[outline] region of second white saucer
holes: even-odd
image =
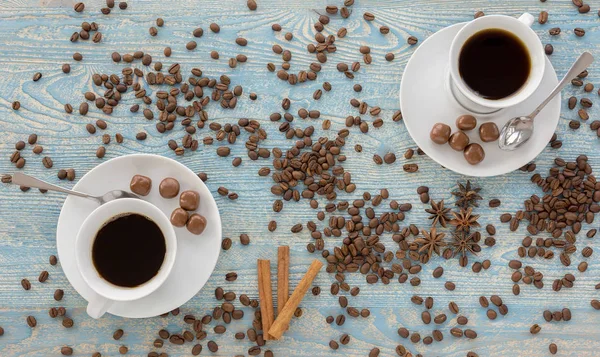
[[[472,143],[479,143],[485,150],[485,159],[477,165],[470,165],[464,158],[463,153],[452,150],[448,145],[437,145],[429,139],[429,132],[435,123],[441,122],[450,126],[453,132],[457,130],[455,123],[457,117],[464,114],[473,114],[478,120],[478,124],[492,120],[500,129],[509,120],[514,117],[528,114],[544,100],[558,82],[553,66],[547,58],[544,78],[535,93],[518,105],[491,114],[481,115],[471,113],[458,104],[451,93],[448,75],[448,55],[453,38],[465,24],[461,23],[442,29],[425,40],[414,53],[405,68],[400,89],[400,105],[405,124],[409,133],[418,146],[431,158],[446,168],[464,175],[477,176],[490,176],[501,175],[518,169],[532,160],[542,152],[555,132],[560,115],[561,103],[561,96],[557,95],[537,117],[535,131],[530,140],[520,148],[512,152],[507,152],[499,149],[497,142],[483,143],[478,136],[476,129],[468,133]]]

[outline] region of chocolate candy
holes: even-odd
[[[198,235],[202,233],[206,227],[207,223],[205,217],[199,214],[195,213],[189,217],[189,218],[186,225],[187,229],[192,233]]]
[[[467,131],[471,130],[475,128],[477,124],[477,121],[475,117],[471,115],[460,115],[456,120],[456,126],[461,130]]]
[[[482,124],[479,128],[479,133],[480,137],[483,142],[490,142],[494,141],[498,139],[500,134],[498,128],[496,124],[491,122],[490,122]]]
[[[130,188],[132,192],[141,196],[145,196],[148,195],[152,187],[152,180],[148,177],[141,175],[136,175],[132,177],[130,184]]]
[[[181,208],[176,208],[172,213],[170,219],[171,224],[176,227],[181,227],[185,226],[188,220],[188,212]]]
[[[467,145],[467,146],[464,151],[464,156],[468,163],[472,165],[475,165],[481,162],[485,157],[485,153],[483,149],[480,144],[475,143],[474,143]]]
[[[431,130],[430,135],[430,139],[434,142],[438,144],[444,144],[449,141],[448,140],[450,136],[451,132],[451,128],[447,125],[442,123],[436,123]]]
[[[163,198],[173,198],[177,196],[179,194],[180,186],[179,182],[175,179],[170,177],[162,180],[159,186],[159,190],[160,194]]]
[[[451,148],[457,151],[463,151],[470,141],[469,137],[462,131],[457,131],[451,135],[448,142]]]
[[[198,192],[189,190],[181,193],[180,198],[180,207],[188,211],[193,211],[197,209],[199,205],[200,201],[200,197]]]

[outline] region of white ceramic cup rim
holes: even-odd
[[[545,69],[545,56],[542,43],[537,35],[530,27],[527,21],[533,19],[532,15],[525,13],[519,19],[503,15],[487,15],[471,21],[464,26],[457,34],[452,43],[450,51],[450,74],[453,82],[463,95],[473,102],[484,107],[500,109],[516,105],[525,100],[536,90],[542,81]],[[473,35],[482,30],[498,28],[511,32],[521,40],[528,50],[531,61],[531,69],[530,74],[526,82],[518,91],[507,97],[496,100],[492,100],[484,98],[476,94],[462,79],[459,72],[459,59],[462,47],[467,40]]]
[[[84,221],[78,233],[76,241],[75,257],[78,268],[85,282],[99,295],[111,301],[130,301],[140,299],[152,293],[162,285],[170,273],[175,261],[177,243],[174,230],[169,220],[162,211],[150,203],[140,199],[124,198],[108,202],[95,209]],[[132,288],[122,287],[112,284],[100,276],[93,264],[92,257],[92,247],[98,230],[108,221],[116,216],[127,213],[135,213],[148,217],[158,225],[165,239],[166,249],[164,260],[158,272],[153,278],[141,285]]]

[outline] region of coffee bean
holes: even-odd
[[[225,157],[229,155],[230,153],[230,148],[228,147],[222,147],[224,146],[217,148],[217,152],[216,150],[218,156]]]
[[[432,275],[434,278],[438,278],[442,276],[444,271],[445,270],[441,267],[438,267],[433,270]]]
[[[49,273],[46,271],[42,271],[39,276],[38,279],[38,281],[42,283],[46,281],[48,278],[49,277]]]
[[[346,345],[350,342],[351,338],[348,334],[343,334],[340,338],[339,340],[342,345]]]
[[[464,336],[470,339],[475,339],[477,337],[477,333],[473,330],[469,329],[465,329],[464,332]]]
[[[534,334],[538,334],[541,330],[541,327],[537,324],[535,324],[530,327],[530,333],[536,335]]]
[[[29,327],[33,328],[36,327],[37,323],[35,317],[31,316],[27,316],[26,321]]]
[[[552,36],[555,36],[560,34],[561,33],[561,29],[558,27],[554,27],[556,28],[552,28],[549,30],[549,34]]]
[[[42,73],[40,72],[36,72],[33,76],[33,81],[35,82],[39,81],[42,77]]]
[[[575,28],[574,30],[574,34],[579,37],[583,37],[585,34],[585,30],[581,28]]]
[[[47,156],[42,159],[42,162],[45,168],[52,168],[53,164],[53,162],[51,158]]]
[[[22,279],[21,282],[21,284],[24,290],[30,290],[31,288],[31,284],[28,279]]]
[[[572,110],[573,109],[574,109],[577,103],[577,98],[572,96],[568,99],[568,108]]]
[[[373,21],[375,19],[375,15],[369,12],[365,12],[363,15],[363,18],[367,21]]]
[[[520,261],[516,260],[511,260],[508,265],[509,265],[510,268],[515,269],[520,269],[522,267],[522,263]]]
[[[552,45],[550,44],[546,44],[544,48],[545,54],[547,55],[551,55],[553,53],[554,49]]]
[[[387,164],[391,164],[395,162],[396,161],[396,157],[394,153],[388,153],[384,156],[383,161]]]
[[[194,41],[189,41],[186,45],[186,49],[189,50],[193,50],[197,47],[197,43]]]
[[[591,303],[590,301],[592,307],[597,310],[600,310],[600,301],[599,301],[595,299],[593,299],[592,301],[591,299]]]
[[[80,115],[87,115],[89,108],[89,107],[88,103],[82,102],[79,107],[79,111]]]
[[[581,98],[580,100],[580,104],[585,108],[589,108],[593,106],[593,102],[588,98]]]
[[[142,141],[146,139],[147,138],[147,134],[144,132],[140,132],[136,134],[136,139]]]
[[[549,352],[554,355],[555,354],[558,352],[558,349],[556,344],[555,343],[551,343],[549,346]]]
[[[73,327],[74,323],[74,322],[71,318],[67,318],[67,317],[63,319],[62,324],[65,328],[69,328]]]
[[[61,289],[56,289],[54,295],[54,299],[57,301],[61,301],[64,295],[64,291]]]
[[[545,24],[548,20],[548,12],[546,11],[541,11],[539,15],[538,20],[539,24]]]
[[[590,11],[590,6],[587,4],[583,4],[583,5],[579,7],[578,12],[581,13],[586,13]]]
[[[484,12],[482,11],[477,11],[474,15],[474,19],[476,19],[480,17],[485,16]]]
[[[249,10],[253,11],[257,9],[257,4],[255,0],[247,0],[247,6],[249,9]]]
[[[219,33],[220,31],[220,27],[219,25],[215,23],[211,23],[209,26],[210,30],[214,33]]]
[[[208,349],[213,353],[218,351],[218,347],[217,343],[213,341],[209,341],[207,344]]]
[[[73,349],[71,347],[65,346],[61,348],[61,354],[67,356],[71,356],[73,353]]]
[[[82,2],[79,2],[74,5],[74,11],[78,12],[82,12],[84,10],[85,6],[86,5]]]
[[[36,143],[38,139],[38,138],[37,134],[30,134],[28,138],[28,143],[31,145],[37,144]]]
[[[336,341],[332,340],[329,343],[329,347],[334,350],[337,350],[339,348],[339,344]]]
[[[119,349],[118,348],[120,354],[127,354],[128,350],[129,349],[125,346],[120,346]]]

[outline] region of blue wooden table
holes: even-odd
[[[280,57],[270,50],[275,43],[293,51],[292,69],[299,72],[315,60],[305,49],[313,40],[313,25],[327,4],[341,5],[342,1],[307,0],[299,1],[258,0],[258,11],[249,11],[244,0],[165,1],[133,0],[125,12],[115,8],[109,16],[100,14],[103,0],[87,1],[84,13],[74,13],[72,0],[7,0],[0,2],[0,173],[11,173],[16,168],[8,161],[16,142],[35,132],[55,167],[44,169],[40,157],[25,148],[27,163],[23,172],[70,187],[71,182],[57,180],[57,169],[74,167],[79,177],[104,160],[131,153],[153,153],[175,158],[195,171],[208,173],[207,185],[216,198],[224,223],[222,236],[234,239],[233,248],[223,252],[210,281],[181,311],[201,316],[218,304],[213,293],[218,286],[257,298],[256,258],[276,260],[276,246],[289,245],[292,251],[291,284],[294,288],[314,256],[305,251],[310,232],[290,233],[291,226],[317,218],[307,201],[286,202],[281,213],[272,212],[271,178],[257,176],[257,170],[269,162],[248,160],[242,140],[231,146],[232,156],[225,158],[216,157],[215,146],[201,146],[194,154],[178,157],[165,145],[169,139],[181,140],[182,130],[159,135],[153,125],[139,113],[129,113],[129,106],[140,101],[129,94],[111,116],[92,109],[86,117],[64,113],[63,104],[70,103],[77,107],[86,91],[97,90],[90,78],[95,73],[119,73],[124,66],[110,61],[111,52],[129,53],[141,49],[166,65],[179,62],[185,74],[193,67],[200,67],[208,77],[225,73],[245,90],[235,110],[224,110],[215,104],[208,106],[209,120],[223,124],[245,117],[258,120],[270,136],[263,143],[266,148],[288,148],[291,144],[269,120],[269,114],[280,111],[282,98],[290,97],[292,114],[302,107],[321,111],[320,119],[293,122],[300,126],[314,125],[317,135],[333,135],[344,126],[345,116],[357,113],[348,103],[354,97],[382,108],[383,127],[361,134],[353,127],[344,150],[349,159],[342,165],[355,179],[357,190],[339,198],[351,200],[387,187],[393,200],[414,203],[404,224],[426,225],[427,216],[415,190],[418,186],[428,185],[432,199],[452,202],[450,191],[461,178],[422,155],[406,161],[401,155],[409,148],[416,149],[402,122],[393,122],[402,70],[416,47],[405,42],[411,34],[422,40],[446,26],[471,19],[476,11],[517,16],[526,11],[536,15],[546,9],[550,15],[547,25],[533,24],[543,42],[555,45],[550,60],[561,77],[573,60],[585,49],[600,57],[600,0],[591,0],[592,12],[580,15],[570,0],[480,0],[468,1],[446,0],[357,0],[349,19],[333,16],[327,31],[336,31],[341,25],[349,29],[348,37],[336,41],[338,51],[332,55],[315,81],[291,87],[266,69],[267,62],[281,63]],[[540,192],[529,180],[532,174],[518,171],[499,177],[474,180],[484,197],[480,222],[497,226],[496,246],[484,250],[470,261],[490,259],[493,266],[477,274],[459,266],[456,259],[445,261],[438,257],[424,267],[419,287],[396,283],[367,286],[363,274],[346,274],[349,285],[361,287],[361,293],[350,300],[352,306],[371,309],[370,318],[349,318],[343,326],[325,323],[325,316],[342,314],[336,298],[328,290],[335,277],[322,271],[313,284],[323,289],[319,298],[309,293],[302,303],[303,317],[295,319],[282,341],[268,342],[266,347],[279,356],[366,356],[375,345],[381,349],[381,356],[394,356],[397,344],[425,356],[464,356],[471,350],[482,356],[547,356],[549,343],[556,343],[562,356],[598,356],[600,348],[600,313],[590,308],[590,299],[600,296],[593,286],[599,282],[597,259],[590,259],[588,272],[581,274],[574,268],[583,258],[576,252],[573,266],[565,268],[556,261],[530,260],[526,263],[544,272],[546,287],[540,290],[524,285],[520,296],[513,296],[508,261],[517,257],[516,250],[526,232],[524,227],[514,233],[498,220],[501,213],[521,210],[523,199]],[[131,356],[146,356],[161,327],[180,333],[186,326],[181,316],[135,320],[108,316],[96,321],[86,316],[85,302],[69,284],[59,266],[49,266],[48,257],[56,253],[55,230],[64,196],[56,193],[22,192],[16,186],[0,185],[0,324],[6,332],[0,338],[0,356],[59,356],[61,346],[72,346],[76,356],[89,356],[97,350],[104,356],[118,356],[118,346],[127,345]],[[564,106],[557,132],[564,145],[559,150],[548,148],[535,160],[537,172],[546,173],[556,155],[572,160],[579,154],[587,154],[593,167],[600,168],[600,147],[595,133],[584,123],[579,131],[570,130],[567,123],[578,115]],[[396,331],[400,326],[427,336],[435,326],[421,323],[420,310],[409,301],[414,294],[435,298],[434,313],[446,312],[450,318],[441,328],[446,338],[429,346],[400,338]],[[224,335],[209,334],[221,347],[212,355],[205,346],[202,355],[229,356],[246,354],[251,342],[234,340],[233,335],[250,327],[252,314],[249,308],[243,321],[233,321]],[[88,135],[84,125],[97,119],[107,120],[110,134],[123,133],[124,144],[108,144],[105,159],[95,158],[101,135]],[[458,323],[446,306],[454,300],[479,336],[473,340],[452,338],[447,331]],[[334,69],[336,63],[360,61],[359,45],[370,45],[374,63],[362,66],[353,82]],[[501,295],[511,312],[491,322],[477,301],[479,296]],[[100,44],[89,41],[69,42],[69,37],[83,21],[97,21],[104,36]],[[76,325],[68,330],[47,315],[49,306],[65,306]],[[568,307],[574,316],[570,322],[546,323],[541,316],[544,309],[557,310]],[[574,288],[555,293],[550,288],[551,281],[569,272],[578,277]],[[393,165],[375,165],[371,157],[390,149],[400,158]],[[185,44],[192,39],[191,31],[200,25],[206,32],[195,51],[186,51]],[[333,352],[327,343],[345,333],[351,334],[351,343]],[[169,356],[190,356],[191,346],[167,346]],[[226,61],[240,52],[248,56],[248,61],[231,70]],[[312,93],[328,80],[334,89],[313,102]],[[166,20],[157,37],[149,36],[148,31],[158,16]],[[221,185],[240,194],[234,202],[216,193]],[[586,82],[600,84],[599,63],[593,64]],[[401,165],[411,162],[419,164],[418,173],[406,174]],[[432,279],[431,270],[440,265],[446,270],[443,279]],[[562,96],[582,95],[582,88],[567,87]],[[489,209],[486,202],[494,197],[502,200],[501,208]],[[52,299],[56,288],[64,289],[65,297],[59,304]],[[563,34],[551,40],[547,29],[561,26]],[[240,277],[234,282],[225,282],[225,273],[236,270]],[[126,331],[121,341],[113,341],[112,332],[120,327]],[[245,232],[251,239],[250,246],[241,246],[238,236]],[[528,329],[535,323],[542,325],[542,332],[532,337]],[[149,138],[142,142],[135,140],[136,132],[146,129]],[[234,41],[239,35],[248,39],[248,47],[238,47]],[[28,314],[37,317],[37,327],[31,328],[25,323]],[[211,21],[222,25],[218,35],[208,32]],[[48,282],[36,282],[41,270],[49,270]],[[32,281],[32,289],[25,292],[20,283],[24,277]],[[444,281],[455,281],[457,289],[451,292],[443,288]],[[245,159],[239,168],[230,166],[234,155]],[[573,27],[585,28],[585,38],[574,37]],[[276,219],[279,226],[273,233],[267,230],[268,221]],[[165,45],[174,48],[170,60],[162,55]],[[365,10],[376,15],[372,23],[362,19]],[[270,28],[272,23],[280,23],[284,31],[275,34]],[[330,131],[322,131],[321,124],[326,118],[332,122]],[[394,252],[390,235],[384,235],[381,240]],[[71,74],[61,73],[62,63],[71,63]],[[215,134],[207,128],[197,134],[200,139]],[[362,83],[362,93],[352,92],[352,83]],[[600,246],[593,239],[582,242],[597,250]],[[209,51],[218,50],[222,59],[212,60]],[[84,54],[81,63],[71,59],[74,52]],[[383,36],[377,29],[384,24],[391,32]],[[593,121],[599,112],[596,104],[589,112]],[[41,81],[32,82],[34,72],[43,72]],[[389,63],[383,56],[391,51],[396,59]],[[22,106],[17,112],[10,107],[16,99]],[[332,248],[337,241],[327,238],[325,247]],[[295,36],[290,42],[283,37],[288,30]],[[256,102],[248,99],[250,91],[258,94]],[[355,143],[363,146],[361,154],[353,151]],[[597,102],[595,91],[588,95]]]

